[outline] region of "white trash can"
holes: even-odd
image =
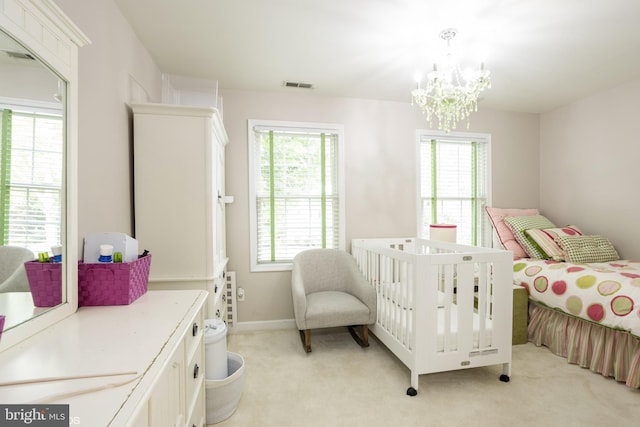
[[[228,352],[228,377],[220,380],[205,380],[206,396],[206,421],[207,425],[219,423],[230,417],[235,411],[241,399],[244,386],[244,360],[240,354]]]
[[[227,347],[226,338],[227,331],[226,324],[220,319],[205,319],[205,330],[204,334],[206,359],[205,361],[206,371],[205,377],[209,380],[220,380],[228,377]]]

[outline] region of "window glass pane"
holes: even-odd
[[[420,146],[420,175],[419,180],[420,192],[419,196],[420,216],[419,232],[422,237],[429,237],[429,224],[442,223],[457,224],[457,242],[463,244],[488,246],[490,241],[489,225],[483,214],[488,198],[489,181],[488,164],[489,142],[483,138],[458,136],[450,139],[441,136],[431,137],[426,133],[419,136]]]
[[[8,135],[9,141],[2,141],[12,148],[4,153],[10,158],[4,160],[3,164],[7,166],[8,172],[5,176],[5,187],[0,190],[4,204],[4,213],[3,244],[27,247],[35,253],[49,251],[51,247],[60,244],[62,199],[61,187],[63,179],[63,123],[60,116],[39,114],[20,111],[13,111],[11,115],[11,129]]]
[[[340,216],[339,134],[330,128],[325,131],[300,127],[283,129],[278,127],[261,126],[253,130],[253,146],[255,214],[255,260],[255,264],[289,263],[297,253],[306,249],[323,247],[340,248],[341,236]]]

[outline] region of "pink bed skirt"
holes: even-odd
[[[538,346],[545,345],[555,354],[566,358],[568,362],[601,374],[607,377],[611,377],[620,382],[625,382],[628,387],[635,388],[640,388],[640,338],[623,331],[613,330],[540,305],[529,300],[529,313],[528,340]]]

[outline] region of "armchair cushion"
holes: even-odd
[[[313,329],[329,327],[368,324],[370,316],[370,311],[368,307],[362,303],[359,299],[348,293],[339,291],[321,291],[307,295],[307,309],[305,319],[305,329]]]

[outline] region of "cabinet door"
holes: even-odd
[[[215,253],[215,263],[218,265],[223,262],[226,257],[225,209],[225,146],[220,142],[214,140],[215,150],[214,163],[215,167],[215,189],[217,196],[217,201],[215,209],[215,233],[214,237]]]
[[[155,387],[153,394],[149,402],[149,425],[154,427],[159,426],[182,426],[186,422],[185,411],[185,380],[184,375],[185,371],[184,352],[184,343],[182,343],[180,348],[176,351]]]

